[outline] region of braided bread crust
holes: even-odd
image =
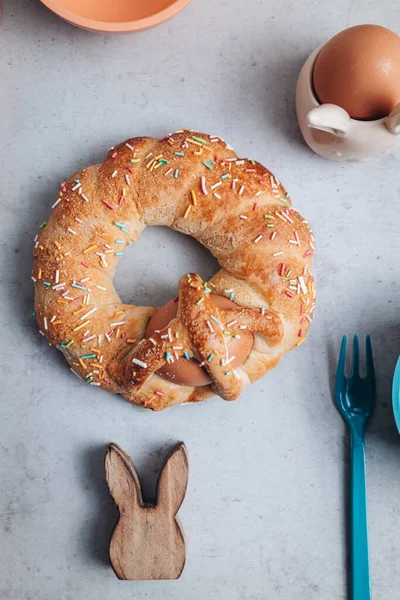
[[[310,271],[314,251],[313,236],[308,224],[291,206],[290,198],[278,180],[260,164],[250,159],[240,159],[222,139],[189,130],[182,130],[161,140],[143,137],[130,139],[109,151],[103,163],[84,169],[62,184],[50,218],[35,240],[33,278],[35,286],[35,309],[41,333],[63,353],[75,373],[88,383],[121,395],[131,402],[157,410],[179,403],[200,401],[216,393],[228,400],[235,399],[245,386],[276,365],[284,353],[303,342],[313,316],[315,297],[314,279]],[[184,275],[180,281],[178,315],[166,329],[149,340],[144,338],[146,326],[156,309],[122,304],[113,285],[114,272],[123,249],[136,240],[145,226],[164,225],[196,238],[215,256],[222,268],[207,284],[196,274]],[[162,365],[182,355],[196,357],[207,369],[213,384],[201,387],[182,386],[161,378],[156,372]],[[231,335],[240,336],[241,327],[254,333],[254,345],[249,357],[239,368],[230,371],[226,340]],[[208,297],[210,291],[230,298],[238,305],[238,309],[224,310],[216,308]],[[209,328],[210,314],[215,327]]]

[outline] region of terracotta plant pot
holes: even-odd
[[[105,32],[132,32],[151,27],[160,23],[175,15],[188,4],[190,0],[100,0],[95,1],[91,0],[41,0],[41,2],[59,16],[73,24],[89,30]]]

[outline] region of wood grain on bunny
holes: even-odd
[[[111,444],[107,450],[105,460],[106,481],[111,494],[119,510],[120,516],[111,538],[109,550],[110,560],[114,570],[119,579],[128,580],[154,580],[179,578],[183,570],[185,562],[185,543],[181,528],[176,518],[177,513],[185,496],[188,478],[188,463],[185,445],[181,442],[172,452],[163,465],[158,482],[156,503],[152,504],[143,502],[139,478],[133,463],[127,454],[117,444]]]
[[[161,140],[150,138],[133,138],[110,150],[105,162],[84,169],[62,184],[50,218],[35,240],[33,278],[35,285],[35,308],[41,333],[64,354],[74,372],[87,383],[120,394],[129,401],[157,410],[176,404],[200,401],[217,393],[228,399],[236,398],[246,385],[263,375],[276,364],[285,353],[304,341],[313,315],[315,294],[313,278],[310,271],[314,249],[313,238],[307,222],[291,206],[290,198],[278,180],[260,164],[251,159],[240,159],[221,138],[187,130],[182,130]],[[270,338],[261,331],[254,331],[254,345],[247,360],[236,369],[221,371],[216,364],[209,367],[212,384],[199,387],[180,385],[161,378],[155,370],[146,375],[147,363],[134,355],[141,354],[139,344],[144,343],[146,326],[155,308],[122,304],[114,287],[113,278],[119,258],[145,227],[154,225],[164,225],[196,238],[216,257],[222,268],[196,295],[197,307],[210,291],[233,300],[240,308],[251,309],[254,313],[247,316],[248,322],[256,324],[255,313],[270,311],[279,330]],[[207,339],[200,339],[203,350],[210,348],[213,361],[228,364],[230,358],[221,337],[208,330]],[[172,350],[177,341],[169,339],[170,348],[156,356],[159,364],[185,353],[201,361],[201,353],[192,336],[183,350]],[[135,368],[127,369],[127,358],[132,352]],[[223,336],[233,335],[227,321]],[[191,305],[189,312],[194,315],[200,312]],[[181,324],[189,317],[182,313]]]

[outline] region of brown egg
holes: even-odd
[[[199,362],[193,358],[188,360],[183,357],[172,363],[166,365],[157,371],[157,374],[164,378],[172,381],[176,384],[194,386],[196,387],[210,384],[211,380],[205,368],[199,366]],[[233,369],[241,365],[248,357],[252,349],[254,341],[253,333],[243,332],[239,339],[233,337],[227,340],[227,344],[230,356],[236,356],[230,365]],[[160,330],[167,326],[170,321],[176,316],[179,302],[175,299],[160,307],[151,318],[146,329],[146,337],[150,337],[154,334],[156,330]],[[238,306],[235,303],[222,296],[214,294],[210,294],[210,298],[215,305],[220,308],[233,308]]]
[[[336,35],[323,47],[316,60],[313,76],[314,89],[319,102],[336,104],[346,110],[353,119],[364,120],[379,119],[389,114],[400,101],[400,37],[388,29],[375,25],[360,25],[343,31]]]

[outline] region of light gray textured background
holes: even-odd
[[[134,35],[108,36],[81,31],[55,17],[35,0],[8,0],[0,27],[0,63],[1,333],[0,598],[7,600],[146,600],[344,600],[346,592],[345,516],[347,443],[344,426],[331,401],[330,386],[342,333],[372,333],[378,378],[378,405],[367,434],[367,453],[372,583],[375,599],[398,600],[400,592],[400,446],[390,409],[391,376],[399,350],[400,157],[365,165],[330,163],[312,154],[299,138],[294,111],[294,87],[302,62],[313,49],[346,26],[370,21],[400,30],[400,11],[398,1],[233,0],[195,0],[178,16],[158,28]],[[185,125],[225,137],[242,156],[253,156],[274,171],[288,189],[297,208],[311,221],[317,240],[318,311],[307,342],[232,404],[215,399],[199,405],[178,407],[159,414],[143,411],[113,396],[80,383],[70,373],[60,354],[45,344],[32,317],[31,246],[39,224],[47,218],[60,181],[82,166],[101,160],[109,146],[129,136],[144,134],[161,136]],[[107,562],[107,541],[117,514],[103,482],[103,456],[107,443],[114,440],[130,453],[143,476],[146,492],[154,488],[158,468],[167,451],[179,440],[185,440],[190,454],[190,486],[180,514],[187,537],[187,566],[178,582],[118,582]],[[193,241],[164,229],[147,231],[120,264],[117,285],[124,300],[159,305],[174,296],[179,275],[190,269],[207,276],[217,268],[213,259]]]

